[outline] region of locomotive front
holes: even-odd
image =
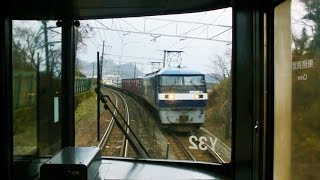
[[[208,97],[207,92],[204,74],[186,69],[182,68],[177,68],[175,69],[165,69],[157,74],[158,90],[157,97],[157,101],[158,111],[161,122],[161,124],[166,125],[181,127],[186,127],[197,128],[201,126],[204,122],[205,118],[205,109],[207,102]]]

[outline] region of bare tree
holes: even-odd
[[[41,29],[37,31],[37,32],[30,27],[28,28],[18,27],[14,27],[13,32],[15,38],[13,38],[13,42],[12,47],[24,54],[23,63],[26,63],[28,58],[29,59],[32,66],[35,67],[37,66],[36,55],[36,53],[43,41],[41,37],[42,33]]]
[[[38,63],[42,64],[45,60],[45,65],[40,65],[45,69],[48,74],[59,76],[61,69],[61,44],[59,45],[61,42],[61,33],[60,28],[46,21],[39,21],[39,27],[37,30],[35,26],[13,25],[13,39],[12,43],[13,49],[13,53],[15,53],[15,59],[14,63],[24,67],[24,68],[29,67],[36,68]],[[75,48],[76,52],[82,51],[85,52],[86,50],[86,44],[85,40],[89,38],[95,32],[91,31],[88,31],[84,28],[75,28]],[[78,56],[76,57],[75,64],[76,71],[81,74],[79,70],[81,69]],[[44,55],[37,58],[37,53]]]
[[[210,60],[212,64],[210,67],[212,70],[213,68],[212,76],[216,79],[220,81],[225,79],[231,75],[231,49],[228,49],[223,56],[221,55],[215,55],[214,59],[210,59]]]

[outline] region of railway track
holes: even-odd
[[[115,117],[117,117],[118,113],[117,109],[116,108],[122,113],[126,115],[128,121],[130,119],[129,117],[129,113],[127,104],[125,100],[121,95],[114,91],[109,89],[103,90],[108,94],[112,95],[113,98],[115,102],[115,108],[113,108],[113,113],[112,117],[109,122],[108,126],[98,146],[102,151],[102,155],[107,156],[119,156],[126,157],[127,153],[128,146],[128,142],[123,134],[115,122]],[[108,102],[110,106],[111,107],[112,107],[110,102]]]
[[[197,131],[186,133],[162,132],[166,138],[168,143],[167,146],[166,158],[171,158],[179,160],[204,161],[204,162],[227,163],[231,161],[231,149],[222,142],[205,128],[201,128]],[[134,134],[130,128],[130,115],[128,105],[125,99],[120,93],[112,89],[105,89],[109,95],[113,97],[115,103],[114,104],[118,111],[115,108],[112,110],[113,114],[107,129],[99,145],[102,150],[102,154],[105,156],[117,156],[128,157],[128,149],[134,150],[137,155],[143,151],[147,154],[140,141]],[[122,116],[117,119],[125,120],[122,122],[116,122],[121,123],[122,129],[117,126],[114,118],[115,117]],[[135,148],[130,146],[132,143],[136,146]],[[132,137],[130,144],[129,141],[130,137]],[[143,147],[139,149],[137,146]]]
[[[177,160],[189,160],[194,161],[215,162],[219,162],[219,160],[209,151],[207,151],[208,148],[203,143],[202,145],[200,141],[196,141],[192,142],[194,143],[194,147],[193,144],[190,144],[190,139],[191,135],[187,133],[166,133],[166,137],[168,141],[168,145],[171,152]],[[195,147],[196,145],[198,147],[196,149]]]
[[[143,146],[141,142],[137,137],[130,126],[130,115],[128,105],[124,97],[118,92],[112,89],[104,88],[104,91],[112,95],[115,99],[115,104],[107,94],[102,94],[101,99],[104,104],[104,108],[109,111],[112,115],[112,120],[109,124],[110,128],[107,128],[106,132],[104,133],[103,137],[99,146],[102,150],[102,154],[106,156],[118,156],[127,157],[129,147],[131,147],[137,155],[138,157],[147,158],[151,157]],[[117,125],[112,125],[111,123],[115,124]],[[118,103],[121,101],[123,103]]]

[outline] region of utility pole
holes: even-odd
[[[104,58],[103,60],[104,52],[104,47],[105,41],[103,41],[103,45],[101,59],[101,71],[100,71],[103,77],[103,62]]]
[[[92,80],[94,76],[94,63],[92,63],[93,67],[92,65]]]
[[[99,52],[97,52],[97,91],[96,89],[97,93],[97,141],[100,141],[100,100],[101,98],[100,93],[101,95],[100,90],[101,87],[100,86],[101,74],[100,69],[99,56]]]
[[[134,80],[136,76],[136,62],[135,62],[134,75]]]
[[[118,66],[117,79],[117,85],[116,86],[118,87],[119,76],[119,72],[120,62]]]
[[[42,21],[44,32],[44,39],[45,53],[45,57],[46,69],[46,73],[49,74],[49,57],[48,42],[48,34],[47,27],[47,23],[46,21]]]
[[[166,52],[168,51],[164,50],[163,64],[163,68],[165,68],[165,63],[166,65],[165,61],[166,63]]]

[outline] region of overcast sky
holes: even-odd
[[[145,73],[149,73],[152,70],[151,61],[162,61],[163,57],[163,50],[178,51],[184,51],[181,55],[182,62],[181,65],[186,66],[205,73],[213,73],[211,60],[216,58],[217,55],[223,57],[227,49],[231,49],[232,33],[232,8],[195,13],[146,17],[107,19],[80,21],[80,28],[87,37],[85,40],[86,46],[77,53],[77,57],[82,60],[89,62],[96,62],[96,54],[98,50],[102,54],[102,45],[105,40],[105,52],[104,59],[119,64],[131,62],[136,62],[139,69]],[[304,6],[298,0],[294,0],[292,4],[292,31],[294,35],[299,35],[301,31],[302,27],[307,27],[307,31],[310,35],[312,31],[305,24],[312,23],[301,19],[305,13]],[[48,21],[48,27],[56,27],[50,30],[50,41],[61,41],[61,29],[55,26],[55,21]],[[14,26],[31,27],[36,33],[40,29],[42,24],[37,21],[14,21]],[[51,44],[50,48],[59,48],[59,44]],[[211,38],[214,40],[202,40]],[[185,35],[185,39],[180,37]],[[141,58],[132,58],[134,57],[143,57]],[[39,56],[43,55],[43,51]],[[173,65],[178,64],[173,62]]]
[[[85,61],[96,62],[96,51],[102,52],[102,45],[105,40],[105,52],[104,59],[112,60],[116,63],[137,62],[137,67],[141,70],[143,67],[143,72],[147,73],[151,71],[151,61],[162,61],[163,57],[163,50],[178,51],[184,51],[181,55],[182,60],[181,65],[193,68],[200,71],[208,73],[211,71],[209,67],[211,63],[209,59],[214,59],[216,55],[223,56],[227,48],[231,48],[232,32],[232,8],[196,13],[146,17],[109,19],[104,19],[85,21],[81,21],[81,27],[89,37],[86,41],[87,47],[78,53],[78,58]],[[215,39],[220,41],[210,40],[200,40],[210,38]],[[187,38],[176,37],[176,35],[187,36]],[[145,57],[143,58],[132,58],[134,57]],[[178,64],[173,62],[171,65]],[[195,24],[197,23],[205,23],[203,24]],[[178,59],[173,57],[173,60]]]

